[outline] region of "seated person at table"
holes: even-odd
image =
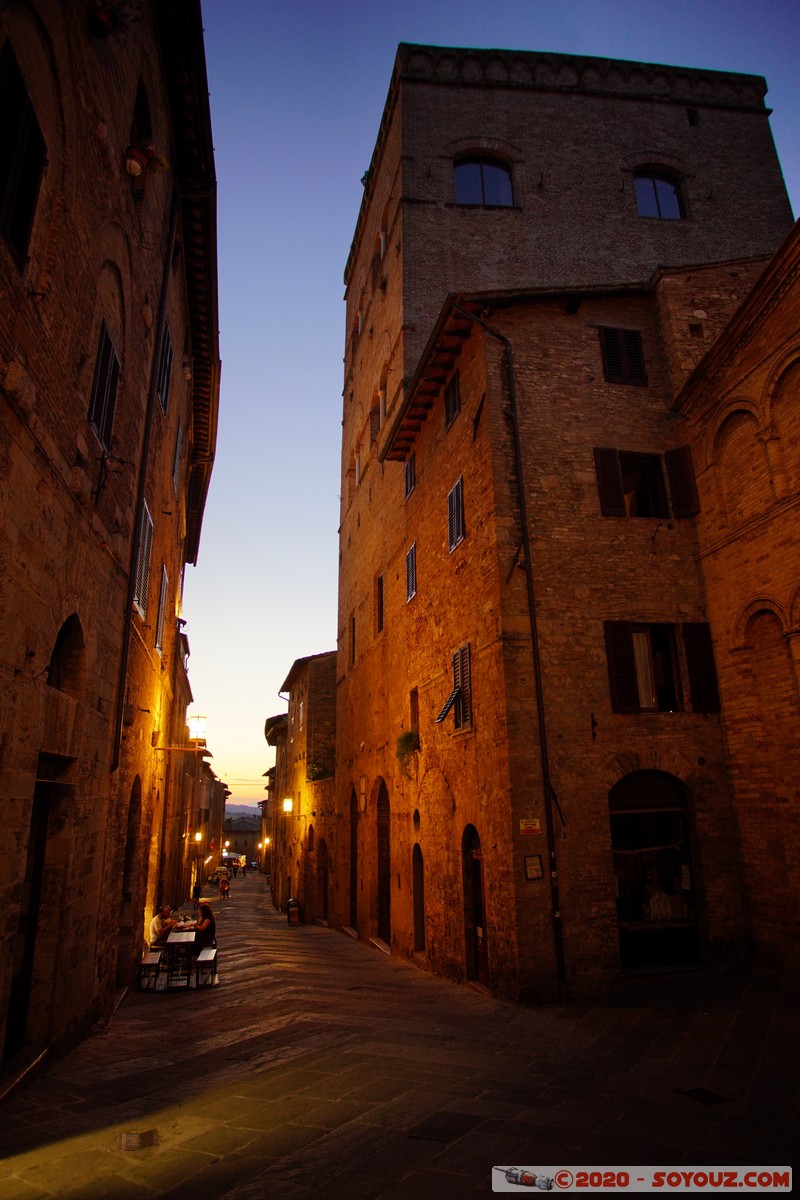
[[[150,926],[149,942],[151,947],[165,945],[169,934],[176,922],[170,919],[171,910],[169,905],[162,905],[156,912],[151,921]]]
[[[198,920],[195,924],[196,934],[192,953],[198,953],[205,947],[213,946],[215,942],[216,925],[213,912],[208,902],[201,902]]]

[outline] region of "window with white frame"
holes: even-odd
[[[162,564],[158,614],[156,628],[155,646],[159,653],[162,653],[164,646],[164,639],[169,593],[169,581],[166,566]]]
[[[146,617],[153,538],[153,522],[147,504],[143,502],[140,525],[140,537],[134,596],[134,604],[143,619]]]

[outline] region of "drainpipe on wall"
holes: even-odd
[[[115,771],[119,766],[132,620],[141,536],[142,513],[145,495],[150,443],[157,392],[158,371],[166,317],[166,302],[179,213],[179,191],[177,187],[173,190],[168,238],[159,300],[153,358],[147,400],[146,415],[136,497],[127,589],[123,614],[123,634],[120,659],[111,770]]]
[[[492,326],[451,299],[452,307],[463,316],[480,326],[487,334],[501,343],[504,349],[508,375],[510,405],[513,425],[515,466],[518,478],[521,533],[524,549],[524,560],[537,711],[537,726],[541,766],[552,906],[552,920],[559,998],[561,1000],[566,976],[555,840],[553,825],[553,803],[555,796],[550,775],[541,663],[536,612],[536,604],[524,479],[521,437],[518,415],[512,344],[506,336]]]

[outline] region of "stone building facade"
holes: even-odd
[[[181,603],[184,567],[195,561],[215,448],[219,381],[214,164],[199,2],[65,5],[49,0],[0,5],[0,480],[0,768],[3,924],[0,930],[0,1028],[8,1061],[25,1046],[37,1053],[66,1046],[111,1012],[114,988],[132,982],[150,915],[158,902],[182,900],[190,881],[203,748],[188,742],[185,715],[190,696]]]
[[[800,225],[796,225],[734,317],[679,392],[673,411],[692,447],[700,504],[696,525],[707,612],[714,631],[747,929],[769,963],[797,972],[800,962],[797,933],[800,923],[798,811],[798,731],[800,596],[800,514],[798,508],[800,487]]]
[[[339,825],[332,918],[392,951],[457,979],[473,979],[504,996],[535,999],[590,989],[621,968],[707,961],[739,950],[745,938],[734,806],[703,570],[694,441],[672,408],[679,388],[747,294],[792,222],[769,127],[762,78],[554,55],[400,46],[346,271],[347,335],[344,382],[337,701],[336,808]]]
[[[335,801],[336,651],[331,651],[296,660],[280,690],[288,694],[288,713],[268,719],[265,731],[268,743],[276,748],[275,776],[270,782],[271,816],[269,866],[274,904],[282,910],[289,899],[298,900],[305,920],[327,920],[334,905],[335,879],[333,863],[338,847]]]

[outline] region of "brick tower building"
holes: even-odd
[[[759,78],[590,58],[400,46],[346,270],[347,334],[344,378],[337,711],[337,835],[329,854],[338,879],[332,918],[390,951],[510,997],[536,999],[594,987],[622,967],[666,966],[719,958],[740,946],[747,933],[738,867],[739,843],[715,665],[720,646],[708,615],[700,555],[694,434],[673,404],[679,389],[754,283],[792,223]]]

